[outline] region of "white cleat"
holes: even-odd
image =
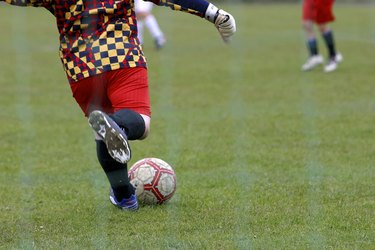
[[[308,71],[313,69],[324,62],[323,56],[321,55],[315,55],[310,57],[309,57],[305,64],[303,64],[302,69],[302,71]]]
[[[330,60],[326,66],[325,64],[324,71],[325,72],[327,73],[335,71],[337,69],[339,62],[340,64],[343,60],[343,56],[339,53],[337,53],[335,57],[335,58]]]
[[[335,59],[338,63],[341,63],[343,61],[343,57],[341,53],[337,53]]]
[[[158,50],[162,49],[165,45],[167,41],[165,37],[163,35],[155,39],[155,46],[157,50]]]
[[[88,120],[89,124],[92,128],[106,144],[108,152],[111,156],[114,159],[118,162],[122,163],[126,163],[130,160],[131,156],[131,152],[130,147],[128,143],[127,137],[124,131],[107,115],[101,111],[96,110],[91,112]]]

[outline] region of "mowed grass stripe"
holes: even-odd
[[[30,78],[31,69],[28,67],[15,67],[13,72],[15,81],[16,89],[15,100],[12,104],[19,123],[19,135],[14,137],[15,141],[20,140],[18,143],[19,147],[17,150],[19,163],[18,182],[14,186],[19,186],[19,193],[20,197],[17,199],[19,203],[19,210],[18,215],[20,216],[18,224],[16,223],[17,230],[18,248],[27,249],[34,245],[33,231],[37,225],[34,225],[33,216],[33,209],[35,206],[34,192],[35,186],[33,178],[33,171],[38,161],[34,144],[36,137],[35,133],[33,108],[30,102],[31,85]],[[23,32],[10,33],[11,38],[16,50],[16,66],[29,65],[31,61],[28,44],[24,42],[28,40],[25,34],[26,29],[22,28],[27,19],[25,13],[26,10],[20,11],[12,10],[12,23],[15,27],[11,30],[18,30],[19,26]]]
[[[109,204],[109,188],[107,195],[103,192],[103,185],[109,187],[109,185],[106,178],[100,178],[95,172],[95,174],[91,172],[90,174],[94,196],[94,201],[96,202],[96,206],[94,211],[95,217],[95,222],[94,224],[97,229],[94,232],[91,237],[92,247],[95,249],[108,249],[108,245],[110,240],[108,237],[111,233],[110,228],[111,228],[110,215],[112,210],[108,208],[110,208],[111,204]],[[93,161],[92,166],[96,166],[100,167],[98,162]],[[92,152],[86,151],[87,155],[93,155]],[[102,199],[103,195],[105,197],[107,196],[107,199]],[[104,171],[100,172],[104,175]]]
[[[251,249],[253,246],[252,237],[253,239],[252,225],[248,219],[244,219],[245,215],[251,214],[252,201],[250,197],[253,189],[253,182],[256,177],[252,170],[252,165],[249,160],[249,156],[253,150],[252,145],[252,139],[250,135],[251,126],[247,123],[253,112],[249,111],[253,108],[249,104],[249,100],[246,100],[246,95],[249,90],[245,86],[252,84],[250,79],[246,77],[248,69],[245,62],[250,59],[242,55],[247,55],[252,49],[251,45],[245,43],[246,33],[239,30],[230,45],[231,51],[231,55],[227,62],[226,67],[230,69],[228,73],[230,82],[226,84],[230,86],[230,92],[228,100],[228,112],[231,116],[231,129],[233,137],[232,139],[233,143],[230,150],[233,154],[233,158],[229,168],[233,169],[236,186],[234,194],[237,198],[233,205],[235,224],[232,238],[237,249]],[[246,24],[245,16],[240,15],[235,15],[240,17],[236,21],[240,23]]]
[[[175,63],[172,56],[168,60],[161,54],[161,59],[162,63],[153,66],[158,68],[157,70],[160,75],[160,81],[156,84],[160,85],[159,97],[162,102],[157,104],[161,105],[156,109],[161,113],[157,115],[166,122],[166,129],[164,130],[165,144],[165,155],[154,155],[158,158],[161,158],[172,166],[176,172],[177,182],[177,190],[171,207],[166,212],[166,223],[171,226],[167,228],[167,232],[162,240],[167,248],[175,248],[181,244],[177,235],[179,224],[179,206],[172,205],[179,201],[179,186],[181,180],[178,173],[180,172],[179,159],[182,153],[181,145],[183,138],[179,134],[181,127],[181,121],[174,115],[179,112],[176,108],[173,103],[177,97],[173,95],[172,91],[173,87],[173,83],[176,79],[171,74],[175,71]]]
[[[308,187],[307,192],[308,206],[308,215],[307,222],[310,229],[309,240],[308,240],[313,249],[325,249],[325,237],[319,229],[323,227],[322,223],[323,213],[321,209],[322,205],[320,194],[321,194],[322,177],[324,169],[320,162],[318,154],[319,152],[320,138],[319,133],[315,125],[316,121],[317,113],[318,112],[314,98],[315,94],[314,87],[315,83],[304,78],[301,83],[302,89],[302,101],[301,106],[303,113],[304,124],[303,133],[306,137],[306,142],[307,152],[305,166],[307,175]]]

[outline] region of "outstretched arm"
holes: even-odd
[[[30,6],[39,7],[43,7],[49,4],[52,0],[47,1],[45,0],[0,0],[0,2],[5,2],[12,5],[23,6]]]
[[[234,17],[230,14],[210,3],[205,0],[148,0],[158,5],[170,7],[171,9],[176,10],[182,11],[197,15],[204,18],[213,23],[218,30],[222,38],[226,43],[230,42],[232,36],[236,31],[236,25]]]

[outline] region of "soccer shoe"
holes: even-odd
[[[163,36],[159,36],[161,37],[157,37],[154,42],[155,42],[156,49],[159,50],[164,47],[164,46],[166,43],[166,38]]]
[[[309,57],[305,64],[303,64],[302,69],[302,71],[308,71],[313,69],[319,65],[323,63],[324,60],[322,55],[314,55],[310,57]]]
[[[116,197],[114,195],[112,188],[110,190],[110,202],[117,207],[123,210],[127,210],[134,211],[138,210],[139,207],[137,199],[136,194],[133,194],[130,198],[126,199],[123,199],[121,202],[117,201]]]
[[[335,57],[336,58],[330,59],[330,60],[326,66],[325,64],[324,71],[325,72],[327,73],[335,71],[337,69],[339,62],[340,64],[343,60],[343,56],[339,53],[337,53]]]
[[[88,119],[89,123],[92,128],[106,144],[108,152],[112,158],[121,163],[126,163],[130,160],[131,156],[131,152],[130,147],[128,143],[127,137],[124,131],[107,115],[100,111],[96,110],[91,112]]]

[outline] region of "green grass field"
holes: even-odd
[[[237,18],[238,31],[231,46],[224,45],[212,25],[196,17],[162,8],[153,9],[169,41],[163,51],[155,51],[150,37],[146,32],[145,52],[148,57],[153,120],[151,134],[147,140],[132,142],[133,156],[132,163],[144,157],[159,157],[173,165],[177,173],[178,185],[176,194],[169,204],[156,207],[143,207],[136,213],[122,212],[111,205],[108,199],[109,184],[97,161],[92,133],[83,115],[73,99],[58,56],[58,39],[53,17],[47,11],[31,8],[19,8],[0,5],[0,147],[0,249],[375,249],[375,5],[336,5],[337,22],[333,24],[338,48],[344,56],[344,62],[335,73],[326,74],[320,69],[305,74],[299,70],[307,55],[300,23],[300,5],[241,5],[223,6]],[[321,39],[319,48],[326,54]]]

